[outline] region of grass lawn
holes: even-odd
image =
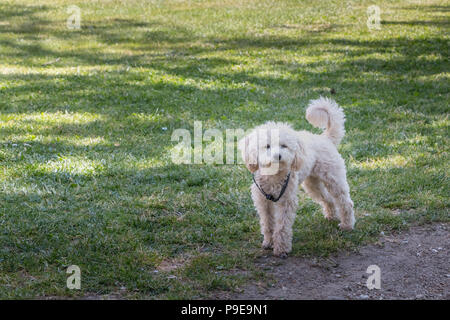
[[[447,1],[358,1],[180,0],[128,1],[2,0],[0,10],[0,298],[115,296],[123,298],[206,298],[213,290],[230,290],[249,281],[267,281],[267,276],[252,265],[255,258],[263,254],[258,220],[250,196],[251,175],[243,165],[177,165],[171,162],[171,133],[180,127],[193,131],[194,121],[202,121],[203,129],[249,128],[271,119],[291,122],[296,129],[313,130],[303,115],[308,101],[321,95],[331,96],[345,109],[347,134],[340,148],[348,168],[348,176],[357,216],[356,230],[346,234],[324,219],[318,206],[302,193],[294,232],[293,256],[325,256],[340,250],[352,250],[380,235],[418,223],[449,220],[449,8]],[[81,268],[82,290],[66,289],[67,266],[76,264]],[[381,10],[381,30],[368,30],[366,9],[375,3]],[[81,8],[81,30],[71,30],[66,26],[70,4]]]

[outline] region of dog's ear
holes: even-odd
[[[301,168],[303,163],[304,153],[304,148],[302,142],[299,140],[298,140],[296,145],[297,145],[294,156],[294,159],[292,163],[291,167],[293,171],[299,171]]]
[[[246,166],[250,172],[254,172],[258,169],[258,165],[257,142],[257,137],[255,132],[252,132],[240,140],[238,144],[238,147],[241,152],[242,158],[244,161]]]

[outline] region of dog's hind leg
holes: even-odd
[[[333,198],[329,193],[321,180],[315,177],[309,177],[303,182],[302,186],[309,196],[316,202],[321,205],[325,218],[329,220],[338,219],[338,214],[336,211],[336,207]]]
[[[338,208],[339,216],[341,223],[339,225],[341,229],[346,230],[352,230],[354,226],[355,222],[354,211],[353,206],[353,202],[350,197],[349,187],[344,174],[344,178],[338,179],[331,177],[327,177],[325,181],[325,185],[329,192],[333,197]]]

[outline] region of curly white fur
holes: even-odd
[[[292,227],[298,205],[298,187],[300,183],[313,200],[320,204],[327,219],[339,219],[341,229],[346,230],[353,229],[355,221],[352,202],[347,181],[345,164],[336,147],[344,136],[345,132],[344,123],[345,119],[343,111],[332,99],[322,98],[311,101],[305,115],[312,125],[326,129],[321,136],[305,131],[294,131],[289,124],[276,122],[268,122],[256,128],[238,143],[247,168],[254,174],[256,182],[267,194],[271,194],[277,197],[280,193],[287,175],[291,171],[291,178],[284,194],[278,202],[272,202],[265,197],[255,184],[251,185],[252,199],[260,217],[261,231],[264,237],[263,248],[273,248],[275,255],[285,257],[292,249]]]
[[[344,128],[345,116],[341,107],[340,108],[334,100],[328,98],[320,97],[319,99],[311,101],[306,111],[306,117],[309,122],[314,126],[320,128],[325,129],[324,134],[337,146],[345,135],[345,126]]]

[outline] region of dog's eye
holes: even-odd
[[[266,147],[266,149],[269,149],[270,148],[270,144],[267,144]]]
[[[287,148],[287,145],[283,144],[282,143],[281,148]]]

